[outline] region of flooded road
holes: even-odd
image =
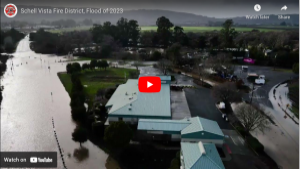
[[[3,97],[1,108],[1,151],[54,151],[58,152],[58,168],[63,168],[62,161],[59,154],[58,147],[56,142],[52,125],[52,117],[54,121],[59,143],[63,151],[65,163],[68,169],[104,169],[109,155],[104,152],[95,145],[89,141],[82,144],[88,151],[84,160],[80,161],[72,155],[80,148],[79,143],[74,142],[71,135],[76,125],[72,120],[70,106],[69,107],[70,99],[68,94],[65,90],[57,75],[58,72],[66,71],[66,63],[57,63],[64,58],[53,55],[43,55],[34,53],[29,47],[29,38],[27,37],[20,41],[13,59],[7,60],[7,70],[2,79],[2,85],[4,86]],[[50,65],[50,71],[47,69]]]

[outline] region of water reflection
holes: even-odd
[[[65,71],[65,59],[54,55],[36,54],[29,47],[29,40],[28,37],[19,42],[16,52],[13,59],[7,61],[7,70],[3,77],[2,85],[4,86],[3,95],[3,99],[1,107],[1,151],[54,151],[59,152],[57,143],[53,132],[52,121],[52,117],[55,122],[55,127],[57,136],[66,164],[69,169],[80,169],[84,168],[93,169],[104,169],[108,155],[94,144],[90,141],[84,142],[85,150],[76,150],[80,146],[72,140],[72,133],[76,125],[72,120],[70,106],[70,98],[68,94],[58,78],[57,73]],[[58,152],[58,168],[63,168],[61,157]],[[66,158],[72,154],[75,158]],[[79,164],[78,159],[83,159]],[[76,157],[81,157],[77,159],[74,154],[75,150]]]

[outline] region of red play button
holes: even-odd
[[[161,82],[160,77],[152,76],[146,76],[144,77],[140,77],[138,83],[139,91],[142,92],[149,93],[160,92],[161,88]]]

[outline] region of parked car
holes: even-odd
[[[255,78],[255,84],[257,84],[261,85],[265,84],[265,76],[264,75],[260,75],[256,80]]]
[[[248,66],[244,66],[243,64],[242,68],[242,71],[247,72],[248,72]]]
[[[248,73],[247,75],[247,79],[251,81],[252,82],[254,82],[256,78],[257,79],[259,77],[257,73]]]

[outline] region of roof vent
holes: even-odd
[[[201,141],[198,143],[199,149],[201,154],[206,154],[206,152],[204,148],[203,143]]]
[[[128,95],[126,91],[125,95]]]

